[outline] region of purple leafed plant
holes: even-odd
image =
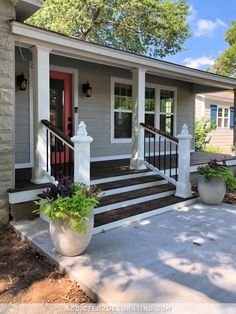
[[[66,197],[72,197],[73,193],[73,185],[71,179],[68,177],[63,177],[58,183],[57,185],[50,182],[47,188],[47,189],[40,194],[38,196],[43,199],[49,199],[53,201],[57,199],[59,197],[57,196]]]

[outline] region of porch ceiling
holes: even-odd
[[[208,92],[222,90],[231,90],[236,88],[236,81],[235,79],[218,75],[199,70],[193,69],[164,61],[157,60],[149,57],[143,56],[96,44],[86,42],[64,35],[14,21],[12,24],[12,31],[15,36],[15,42],[22,46],[31,47],[36,45],[50,49],[53,54],[65,56],[73,58],[117,67],[121,68],[125,68],[130,70],[137,67],[145,68],[147,73],[189,82],[194,84],[194,92]],[[205,89],[201,87],[205,85]]]

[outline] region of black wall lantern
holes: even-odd
[[[82,89],[85,96],[87,97],[91,97],[92,93],[92,88],[89,83],[88,81],[85,85],[84,83]]]
[[[27,88],[27,80],[24,75],[22,71],[22,74],[21,74],[17,76],[17,86],[18,86],[20,90],[25,91]]]

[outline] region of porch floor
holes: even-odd
[[[47,223],[39,219],[28,221],[11,222],[14,228],[30,241],[31,245],[44,254],[52,261],[72,276],[91,297],[110,304],[115,303],[159,303],[170,303],[174,312],[179,303],[187,303],[179,313],[223,313],[228,305],[219,303],[236,303],[236,288],[235,284],[236,270],[235,252],[236,248],[235,240],[236,234],[236,206],[224,204],[217,206],[209,206],[198,203],[190,206],[186,206],[161,215],[136,222],[107,232],[94,235],[88,248],[81,256],[73,257],[63,257],[54,249],[49,235]],[[215,312],[210,310],[214,304],[219,309]],[[205,303],[208,302],[203,309],[197,308]],[[194,303],[190,310],[189,302]]]
[[[120,159],[118,160],[112,160],[96,162],[91,162],[91,180],[95,180],[99,179],[112,177],[119,176],[136,173],[141,172],[134,170],[129,169],[129,165],[130,161],[129,159]],[[216,159],[220,161],[224,158],[227,160],[236,160],[235,156],[219,154],[212,154],[204,152],[191,152],[191,166],[193,166],[207,163],[212,159]],[[37,188],[42,187],[31,182],[30,183],[31,173],[31,169],[18,169],[16,171],[15,190],[26,190],[32,188]],[[162,169],[164,164],[163,159],[162,155],[160,163]],[[174,167],[174,160],[172,160],[172,167]],[[146,172],[150,170],[143,170],[142,172]],[[166,164],[167,169],[169,166],[169,164]],[[166,159],[169,160],[169,158]]]

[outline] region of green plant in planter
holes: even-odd
[[[219,179],[224,182],[225,182],[227,190],[231,191],[236,189],[236,179],[231,169],[227,165],[225,160],[221,160],[223,161],[221,163],[216,160],[211,160],[207,165],[198,167],[198,173],[203,176],[208,180],[214,177]]]
[[[86,187],[85,185],[73,183],[69,178],[64,177],[56,184],[50,183],[46,190],[42,192],[43,193],[38,196],[42,199],[36,203],[40,206],[39,212],[49,217],[53,223],[57,219],[64,219],[68,221],[68,225],[75,231],[79,233],[86,233],[87,228],[85,222],[89,220],[93,210],[97,205],[99,203],[99,199],[98,195],[99,191],[96,186]]]

